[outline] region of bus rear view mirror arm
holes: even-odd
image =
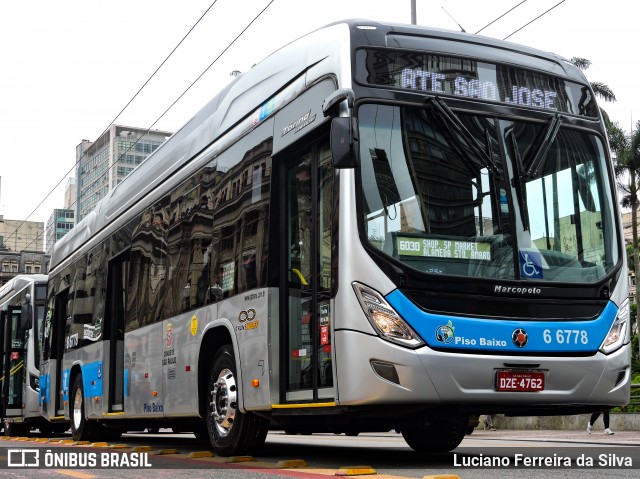
[[[322,107],[323,113],[325,117],[332,116],[339,116],[339,106],[343,101],[347,100],[347,106],[350,112],[353,107],[354,101],[354,94],[351,89],[343,88],[344,89],[339,89],[330,94],[323,102]]]

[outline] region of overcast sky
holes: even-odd
[[[149,128],[174,100],[209,66],[270,0],[218,0],[183,44],[121,116],[116,116],[214,0],[117,0],[101,1],[79,0],[26,0],[0,2],[0,215],[10,219],[46,222],[54,208],[62,208],[66,178],[74,176],[75,148],[83,139],[94,141],[112,123]],[[579,56],[591,60],[592,66],[585,72],[589,80],[609,84],[619,101],[600,105],[628,132],[640,116],[639,68],[638,53],[640,42],[640,2],[625,0],[567,0],[508,40],[569,57]],[[231,79],[232,70],[244,71],[286,43],[325,24],[345,18],[361,18],[410,24],[410,0],[275,0],[262,15],[154,128],[175,132]],[[518,0],[491,1],[449,0],[417,0],[417,24],[459,30],[453,20],[444,12],[443,7],[470,33],[474,33],[522,1]],[[529,0],[480,33],[501,40],[556,4],[561,0]],[[60,186],[44,199],[60,181]]]

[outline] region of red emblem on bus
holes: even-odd
[[[512,340],[515,346],[519,348],[521,348],[525,347],[528,341],[528,335],[524,329],[520,328],[517,328],[512,334]]]

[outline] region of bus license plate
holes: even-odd
[[[543,391],[545,379],[544,372],[540,371],[514,371],[505,370],[497,372],[497,390],[500,391],[526,392],[531,391]]]

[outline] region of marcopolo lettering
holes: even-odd
[[[541,288],[533,287],[517,287],[496,285],[494,287],[494,293],[508,294],[529,295],[539,295],[543,292]]]

